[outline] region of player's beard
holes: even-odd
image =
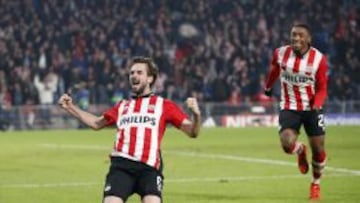
[[[137,88],[133,86],[132,88],[132,92],[136,95],[142,95],[144,92],[146,88],[147,84],[140,84],[140,87]]]

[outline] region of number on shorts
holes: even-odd
[[[318,117],[318,126],[324,129],[325,129],[324,114],[319,114]]]

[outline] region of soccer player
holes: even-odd
[[[309,166],[306,155],[307,147],[304,143],[297,141],[301,125],[303,125],[308,138],[312,153],[312,180],[309,197],[312,201],[320,198],[320,180],[326,161],[326,154],[324,146],[325,134],[324,117],[322,108],[327,96],[327,60],[324,54],[315,48],[311,46],[311,33],[309,27],[305,24],[296,24],[291,28],[290,38],[291,42],[290,45],[280,47],[276,49],[273,55],[270,71],[265,84],[265,95],[272,96],[272,88],[276,80],[280,77],[281,87],[281,92],[279,122],[279,130],[281,145],[285,152],[289,154],[296,154],[298,158],[298,166],[301,173],[305,174],[308,172]]]
[[[154,84],[158,74],[158,69],[151,58],[138,57],[133,59],[130,66],[129,79],[133,94],[131,99],[119,101],[116,105],[103,113],[102,116],[96,116],[82,110],[73,104],[72,99],[69,95],[65,94],[59,99],[59,103],[63,109],[82,122],[93,129],[98,130],[106,126],[113,125],[117,125],[116,138],[111,156],[111,164],[106,178],[103,196],[103,203],[125,203],[129,196],[135,193],[139,194],[143,203],[160,203],[162,199],[162,194],[163,176],[162,172],[161,143],[168,122],[182,131],[192,138],[196,138],[199,134],[201,120],[201,116],[196,98],[188,98],[185,103],[192,113],[192,120],[173,102],[163,98],[154,94],[151,89]]]

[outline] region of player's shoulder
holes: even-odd
[[[325,54],[321,52],[321,51],[316,48],[311,46],[310,49],[313,51],[315,51],[315,54],[322,56],[325,56]]]
[[[160,104],[164,106],[164,105],[168,105],[169,101],[169,100],[159,95],[154,94],[149,97],[150,99],[150,103],[155,103]]]
[[[284,45],[277,48],[277,49],[282,52],[286,52],[287,51],[292,50],[291,46],[289,45]]]
[[[171,105],[176,104],[173,100],[166,98],[161,97],[163,100],[165,105]]]
[[[118,100],[115,104],[114,107],[118,107],[123,103],[127,101],[126,99],[122,99]]]
[[[284,52],[290,51],[292,50],[290,45],[282,45],[284,46],[277,47],[274,52],[276,55],[283,55],[286,53]]]

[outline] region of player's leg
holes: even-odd
[[[121,198],[114,196],[108,196],[104,198],[103,203],[124,203],[124,202]]]
[[[308,168],[309,168],[306,156],[306,146],[304,143],[297,141],[300,127],[302,122],[301,117],[302,116],[300,112],[293,111],[289,110],[282,110],[280,113],[279,117],[280,131],[279,130],[281,144],[283,149],[285,153],[292,154],[297,154],[298,158],[298,165],[300,172],[304,174],[308,172]]]
[[[309,142],[311,147],[312,153],[312,174],[313,176],[310,191],[310,199],[320,199],[320,179],[322,175],[326,162],[325,139],[324,117],[322,112],[310,111],[307,116],[305,123],[304,121],[304,126],[309,138]]]
[[[138,179],[136,185],[136,189],[137,193],[141,196],[142,200],[142,203],[161,203],[162,201],[163,176],[162,176],[161,172],[160,172],[155,169],[145,165],[144,170],[141,171],[141,175]]]
[[[161,198],[155,195],[147,195],[142,198],[142,203],[161,203]]]

